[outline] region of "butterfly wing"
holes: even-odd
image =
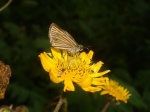
[[[69,33],[62,29],[54,23],[52,23],[49,29],[49,34],[50,42],[52,46],[59,49],[63,49],[68,50],[72,48],[78,47],[78,45],[74,39]]]

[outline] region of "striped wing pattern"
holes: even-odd
[[[49,36],[51,45],[56,48],[61,49],[69,50],[72,49],[80,47],[79,46],[74,39],[69,33],[62,29],[54,23],[52,23],[49,29]]]

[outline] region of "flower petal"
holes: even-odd
[[[64,80],[60,77],[58,77],[58,70],[54,69],[50,69],[49,76],[52,82],[53,81],[55,83],[59,83]]]
[[[75,91],[74,85],[73,84],[71,80],[66,80],[68,79],[64,80],[64,86],[65,84],[64,88],[64,92],[69,91]]]
[[[107,70],[105,71],[93,74],[91,77],[100,77],[104,75],[109,72],[111,71],[109,70]]]
[[[92,59],[94,53],[91,49],[88,54],[87,54],[90,60],[91,59]]]
[[[43,67],[45,71],[49,72],[49,71],[52,66],[53,60],[44,52],[45,53],[41,53],[39,56]]]

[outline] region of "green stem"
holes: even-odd
[[[53,112],[59,112],[59,111],[61,107],[64,102],[66,94],[66,92],[63,92],[63,93],[60,98],[59,101],[56,106]]]
[[[6,8],[12,1],[13,0],[9,0],[5,5],[0,8],[0,12]]]
[[[101,112],[106,112],[106,111],[109,106],[111,102],[112,101],[108,101],[105,105]]]

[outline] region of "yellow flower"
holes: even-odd
[[[119,100],[124,102],[127,103],[127,101],[131,95],[130,93],[129,95],[129,91],[123,87],[118,84],[119,83],[113,80],[106,80],[105,84],[102,86],[102,90],[101,95],[106,95],[107,94],[113,96],[117,102]]]
[[[107,70],[102,72],[98,72],[101,67],[103,63],[100,61],[97,63],[92,63],[91,60],[93,56],[93,51],[89,51],[88,55],[84,52],[77,54],[74,56],[70,56],[68,52],[64,50],[62,51],[59,50],[54,48],[51,48],[51,53],[41,53],[39,56],[43,67],[45,71],[49,72],[50,79],[55,83],[58,83],[63,82],[64,84],[64,91],[74,91],[75,89],[73,84],[75,83],[79,85],[82,89],[86,91],[93,92],[100,91],[101,89],[100,84],[101,86],[103,81],[108,79],[107,78],[102,76],[110,71],[111,70]]]

